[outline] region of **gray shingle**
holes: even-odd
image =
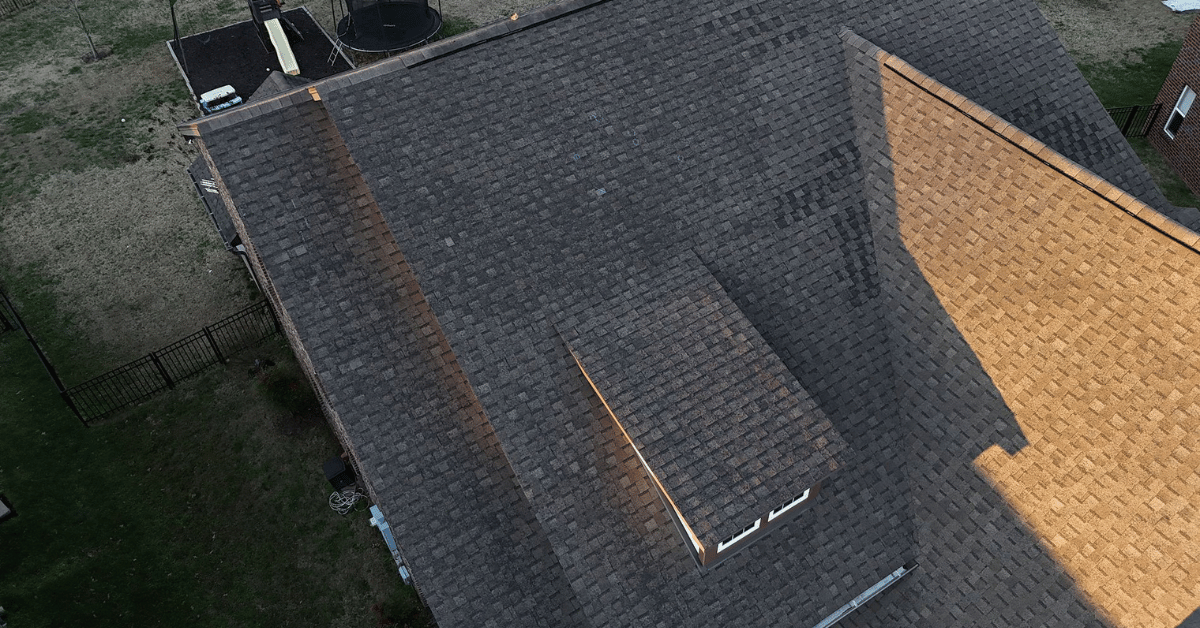
[[[845,0],[796,6],[781,1],[646,3],[610,0],[535,25],[509,24],[424,53],[392,60],[318,83],[320,106],[302,91],[277,113],[254,107],[199,123],[203,135],[351,441],[443,626],[529,623],[628,626],[804,625],[813,623],[918,554],[937,558],[936,585],[948,590],[968,564],[929,546],[931,526],[954,540],[945,547],[971,550],[988,526],[1018,529],[995,500],[978,511],[909,503],[909,423],[922,409],[946,401],[967,416],[994,392],[983,373],[946,372],[904,351],[961,348],[952,328],[931,326],[898,343],[905,320],[891,292],[919,286],[916,276],[881,276],[872,211],[890,193],[877,170],[883,118],[863,51],[847,53],[838,34],[846,24],[1153,205],[1162,200],[1030,1],[965,6],[939,0],[882,5]],[[733,346],[773,357],[815,410],[801,419],[829,427],[800,434],[791,453],[813,468],[834,459],[842,464],[809,510],[711,571],[696,569],[627,440],[576,367],[567,343],[582,343],[585,363],[627,326],[645,337],[644,314],[617,308],[646,301],[645,285],[627,282],[684,257],[697,260],[720,307],[666,337],[703,338],[722,325],[755,340]],[[949,495],[954,485],[984,491],[962,463],[992,441],[1014,445],[1016,435],[982,428],[947,444],[948,427],[925,416],[916,460],[922,500]],[[667,366],[660,374],[634,361],[642,380],[609,385],[646,400],[645,408],[727,408],[748,399],[733,386],[690,377],[695,364],[658,351]],[[732,485],[716,468],[693,467],[687,480],[724,498],[690,505],[720,539],[723,514],[778,499],[790,481],[764,488]],[[874,605],[853,620],[865,625],[970,623],[959,609],[907,603],[902,586],[897,606]],[[1027,572],[1062,585],[1061,574],[1037,561]],[[789,468],[781,458],[756,469],[750,480]],[[974,395],[933,396],[945,380]],[[909,377],[928,377],[925,388],[905,384]],[[638,438],[671,440],[651,428]]]
[[[822,480],[841,466],[836,457],[846,446],[823,413],[733,303],[697,257],[687,253],[679,258],[661,261],[608,287],[593,280],[579,290],[559,289],[567,300],[551,305],[557,329],[634,444],[703,545],[710,548]]]

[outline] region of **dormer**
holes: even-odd
[[[561,314],[557,326],[577,365],[633,447],[692,556],[701,567],[712,567],[779,527],[813,503],[824,480],[842,465],[839,455],[847,446],[822,411],[703,265],[693,256],[684,256],[630,278],[589,303],[573,305]]]

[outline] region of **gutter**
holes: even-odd
[[[828,628],[836,623],[896,583],[915,568],[915,563],[906,563],[888,575],[817,624],[812,628]]]

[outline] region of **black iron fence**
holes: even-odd
[[[1161,107],[1161,102],[1147,105],[1138,105],[1106,109],[1125,137],[1144,137],[1148,135],[1158,117]]]
[[[256,344],[278,332],[279,325],[266,301],[251,306],[172,344],[97,377],[63,391],[64,398],[85,425],[145,399],[165,389],[172,388],[180,381],[197,374],[209,366],[225,362],[232,354]]]
[[[0,0],[0,18],[4,18],[32,5],[36,3],[36,0]]]
[[[11,331],[15,331],[17,328],[14,319],[10,318],[12,315],[6,312],[5,304],[0,300],[0,333]]]

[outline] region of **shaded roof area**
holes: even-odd
[[[979,626],[1048,625],[1177,626],[1200,605],[1197,564],[1200,548],[1190,516],[1200,505],[1200,325],[1193,313],[1200,302],[1200,238],[898,59],[858,40],[859,64],[871,65],[879,83],[883,125],[861,135],[865,158],[874,174],[876,241],[885,288],[897,311],[892,354],[913,400],[907,413],[916,433],[912,488],[926,548],[921,561],[931,577],[911,579],[904,601],[947,595],[970,555],[971,588],[945,601],[972,610],[970,624]],[[927,613],[932,626],[963,623],[946,609],[900,603],[895,612]],[[1018,449],[990,432],[994,420],[1015,421],[1027,443]],[[998,490],[1006,518],[970,502]],[[1034,604],[1014,605],[1013,580],[1019,580]],[[1009,548],[1027,546],[1031,535],[1039,552],[1014,558]],[[980,395],[970,380],[991,382],[995,392]],[[956,426],[962,436],[948,439],[947,426]],[[942,464],[920,464],[934,452]],[[1014,515],[1023,526],[1001,524]],[[1070,598],[1090,600],[1091,610]],[[960,496],[973,483],[970,501]],[[938,339],[935,329],[954,329]],[[970,518],[945,515],[970,512]]]
[[[799,384],[696,256],[686,254],[626,279],[613,292],[588,290],[591,299],[558,314],[555,326],[656,477],[704,545],[712,547],[840,468],[837,456],[847,446],[808,393]]]
[[[195,97],[213,89],[230,84],[243,99],[247,99],[258,90],[273,72],[283,73],[273,49],[261,39],[253,21],[247,20],[213,30],[168,41],[170,47]],[[334,53],[334,44],[305,7],[282,12],[282,18],[295,25],[301,37],[285,29],[300,70],[300,77],[312,80],[324,78],[349,70],[353,67],[343,55]]]
[[[1035,615],[1064,626],[1097,625],[1102,621],[1032,533],[972,465],[995,445],[1015,456],[1033,443],[973,350],[969,333],[945,309],[882,209],[893,190],[880,69],[845,49],[838,33],[847,22],[1007,115],[1026,116],[1040,137],[1153,201],[1152,183],[1031,3],[993,3],[967,9],[933,1],[881,7],[847,1],[814,6],[803,20],[783,1],[641,5],[613,0],[562,4],[194,124],[236,207],[247,244],[262,256],[302,359],[310,363],[442,626],[523,624],[570,625],[789,625],[814,623],[913,557],[924,565],[897,590],[846,621],[873,625],[1017,625]],[[632,451],[584,378],[556,327],[565,311],[619,324],[621,311],[601,317],[603,297],[629,290],[628,279],[693,254],[842,438],[844,467],[830,478],[810,509],[711,571],[697,571]],[[1076,115],[1033,116],[1033,105]]]

